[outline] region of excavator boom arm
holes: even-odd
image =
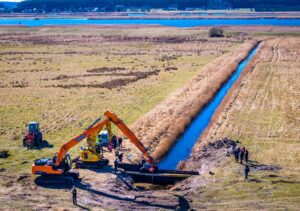
[[[95,122],[82,133],[69,141],[63,145],[61,147],[57,155],[57,158],[55,164],[57,166],[59,166],[65,157],[68,151],[73,147],[79,143],[86,138],[93,134],[105,125],[109,123],[110,121],[110,120],[106,118],[105,120],[100,121],[100,119],[99,119]],[[98,120],[98,124],[97,122]]]
[[[109,119],[122,131],[124,135],[128,137],[131,142],[139,149],[148,160],[152,165],[153,163],[153,159],[144,146],[131,130],[129,129],[125,123],[114,114],[108,111],[107,111],[103,114]]]
[[[83,140],[99,132],[104,126],[108,124],[109,126],[110,122],[112,122],[123,132],[125,136],[127,136],[132,143],[139,149],[152,165],[153,163],[153,159],[144,146],[131,130],[127,127],[125,123],[114,114],[108,111],[104,113],[107,118],[101,121],[100,122],[100,118],[98,119],[82,133],[63,145],[61,147],[57,155],[57,158],[54,165],[59,166],[65,157],[68,151]]]

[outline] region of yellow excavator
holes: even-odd
[[[64,183],[73,183],[75,179],[79,177],[79,173],[71,171],[72,167],[72,164],[70,156],[68,152],[70,149],[82,141],[86,138],[94,139],[91,137],[98,133],[103,127],[111,122],[115,124],[123,133],[143,154],[151,165],[154,165],[153,159],[148,152],[144,146],[131,130],[125,125],[123,121],[114,114],[108,111],[103,114],[107,117],[104,120],[98,119],[82,133],[77,136],[61,146],[59,152],[55,154],[53,158],[47,158],[39,159],[35,160],[32,166],[32,174],[37,175],[41,175],[40,179],[37,183],[53,183],[49,181],[56,181],[55,183],[63,182]]]
[[[112,139],[112,134],[111,123],[109,120],[103,127],[99,127],[88,137],[87,138],[87,146],[85,147],[81,147],[80,150],[80,154],[79,159],[76,163],[76,168],[101,168],[109,164],[109,160],[104,158],[103,153],[103,142],[110,142]],[[106,137],[106,133],[102,133],[105,137],[106,140],[103,140],[103,138],[100,134],[100,131],[104,132],[108,132]],[[92,125],[93,125],[99,121],[101,121],[99,117]],[[102,131],[105,126],[106,130]],[[88,127],[87,130],[89,129]]]

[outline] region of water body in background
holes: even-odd
[[[146,25],[157,25],[179,27],[184,27],[207,26],[215,26],[220,25],[224,26],[235,25],[240,25],[244,26],[249,25],[261,25],[265,26],[269,25],[278,26],[300,26],[300,19],[278,19],[274,18],[267,19],[261,18],[263,19],[114,19],[92,20],[88,19],[54,18],[42,18],[38,19],[30,18],[0,18],[0,25],[19,25],[32,26],[59,25],[125,25],[139,24]]]
[[[256,53],[258,46],[251,51],[251,52],[246,59],[241,62],[238,66],[236,71],[232,75],[229,79],[221,88],[216,94],[210,103],[206,106],[200,112],[192,122],[181,136],[180,136],[175,144],[169,152],[158,165],[160,169],[176,169],[178,163],[182,160],[186,160],[189,156],[195,143],[209,123],[214,113],[232,86],[239,77],[242,72],[249,61],[254,55]]]
[[[146,16],[149,14],[145,13],[128,13],[127,16],[132,17],[141,17]]]

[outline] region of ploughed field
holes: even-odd
[[[131,124],[166,98],[171,93],[184,85],[192,78],[200,74],[202,67],[216,58],[235,50],[243,43],[251,38],[244,35],[216,39],[208,38],[206,31],[189,29],[179,29],[159,27],[118,27],[83,27],[55,27],[27,28],[1,27],[0,32],[0,126],[0,149],[9,151],[10,157],[0,160],[0,193],[0,200],[3,208],[21,208],[28,209],[34,206],[45,209],[71,206],[70,193],[64,189],[48,189],[36,186],[30,176],[31,164],[34,159],[45,157],[52,157],[61,145],[80,133],[84,128],[108,109],[117,114],[127,123]],[[22,136],[26,130],[26,124],[33,120],[39,122],[43,133],[45,142],[40,149],[28,150],[22,147]],[[107,185],[107,179],[114,176],[107,174],[100,174],[86,170],[81,172],[87,181],[100,180]],[[97,206],[97,202],[89,203],[89,194],[83,186],[79,193],[86,194],[87,198],[84,203],[88,206]],[[122,206],[114,200],[101,205],[116,208]],[[74,158],[78,153],[78,146],[70,151]],[[130,155],[133,146],[128,143],[128,149],[125,153]],[[131,205],[136,206],[134,200]],[[147,206],[146,203],[139,206]]]

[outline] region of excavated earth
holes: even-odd
[[[235,141],[225,138],[205,145],[201,151],[193,158],[193,162],[184,168],[188,170],[199,171],[200,176],[193,176],[186,180],[179,183],[174,186],[160,186],[141,184],[135,184],[128,178],[124,174],[120,173],[118,175],[111,173],[112,171],[111,167],[108,167],[98,172],[89,170],[81,171],[81,174],[84,182],[80,182],[76,184],[78,191],[80,205],[86,207],[101,207],[109,209],[136,210],[157,210],[161,209],[166,210],[187,210],[191,208],[190,204],[193,200],[193,192],[199,188],[213,182],[213,173],[216,168],[220,166],[221,161],[225,159],[231,159],[230,148],[236,145]],[[104,174],[104,177],[98,177],[99,173]]]

